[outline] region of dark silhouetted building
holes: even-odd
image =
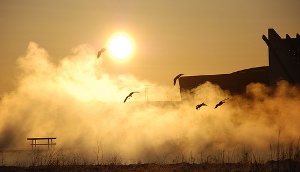
[[[264,35],[263,34],[263,39],[266,43],[269,49],[269,77],[271,84],[275,83],[279,80],[285,80],[289,82],[294,84],[296,83],[300,83],[300,37],[298,33],[296,34],[296,38],[291,38],[287,33],[285,39],[283,39],[278,35],[274,29],[269,29],[268,32],[268,38]]]
[[[191,90],[208,81],[214,84],[216,84],[220,86],[223,90],[227,90],[231,92],[233,94],[241,94],[245,92],[246,88],[247,85],[253,82],[257,82],[269,85],[269,67],[267,66],[263,66],[265,67],[260,67],[247,69],[235,72],[229,74],[209,75],[189,76],[181,77],[179,80],[180,88],[180,92],[191,91]]]
[[[184,76],[179,78],[180,90],[181,93],[191,90],[208,81],[212,83],[220,86],[223,90],[227,90],[231,92],[231,94],[241,94],[245,93],[247,85],[251,83],[261,83],[267,85],[267,86],[276,84],[277,81],[281,80],[285,80],[293,84],[300,84],[300,38],[299,34],[296,34],[296,38],[291,38],[287,33],[285,39],[283,39],[278,35],[274,29],[268,29],[268,38],[263,34],[263,39],[266,43],[268,47],[269,51],[269,66],[258,67],[254,68],[246,69],[228,74],[210,75],[188,76]]]

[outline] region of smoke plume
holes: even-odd
[[[253,83],[247,86],[246,94],[242,96],[234,96],[223,90],[218,86],[208,82],[199,86],[194,91],[194,99],[181,101],[178,87],[172,85],[172,78],[170,78],[170,86],[164,86],[144,80],[139,80],[134,76],[127,74],[111,74],[102,63],[106,59],[96,59],[96,49],[88,45],[80,45],[72,50],[72,54],[54,64],[46,50],[31,42],[25,55],[16,60],[19,70],[16,90],[5,94],[1,101],[0,115],[0,149],[31,149],[30,144],[26,137],[57,137],[56,143],[60,148],[81,150],[84,155],[88,149],[92,153],[100,139],[102,149],[105,155],[117,154],[126,162],[136,162],[140,160],[144,162],[153,162],[160,158],[170,161],[178,160],[179,157],[189,157],[192,153],[195,157],[201,153],[208,155],[223,151],[233,151],[238,148],[244,148],[254,152],[259,152],[264,156],[268,153],[270,145],[276,145],[278,140],[278,132],[281,131],[280,140],[281,145],[288,144],[299,139],[300,127],[300,110],[299,87],[293,86],[283,81],[278,83],[277,88],[270,88],[258,83]],[[131,91],[140,91],[125,103],[122,102]],[[216,104],[227,97],[231,98],[215,110]],[[196,110],[195,106],[203,101],[208,105]]]

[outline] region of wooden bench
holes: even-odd
[[[54,141],[53,140],[57,139],[53,137],[45,138],[47,137],[43,138],[45,137],[39,137],[37,138],[27,138],[27,140],[31,140],[32,150],[36,150],[36,147],[40,145],[44,146],[42,145],[44,145],[48,146],[48,150],[50,148],[53,148],[51,147],[57,144],[52,142]],[[37,142],[39,139],[40,143]]]

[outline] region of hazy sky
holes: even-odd
[[[228,73],[247,68],[268,65],[268,48],[261,38],[263,34],[267,35],[268,28],[274,28],[280,36],[284,37],[288,34],[293,37],[300,32],[300,0],[253,0],[249,1],[233,0],[191,0],[187,1],[171,0],[153,0],[149,1],[131,0],[110,0],[106,1],[98,0],[21,0],[0,0],[0,54],[1,58],[0,69],[1,78],[0,93],[8,92],[14,89],[17,75],[16,61],[19,57],[25,55],[30,41],[35,42],[40,47],[45,49],[50,55],[50,59],[55,63],[70,55],[73,48],[82,44],[88,44],[95,48],[95,52],[106,44],[109,37],[118,31],[124,31],[131,35],[136,44],[136,51],[131,60],[124,63],[111,62],[112,68],[118,68],[122,72],[129,73],[140,79],[147,80],[160,84],[171,85],[173,77],[179,73],[194,75]],[[107,61],[109,57],[104,55]]]
[[[0,53],[1,57],[0,112],[0,149],[31,149],[26,137],[57,137],[57,148],[86,147],[94,155],[97,137],[103,142],[105,158],[109,160],[109,155],[114,152],[119,153],[133,164],[140,158],[143,162],[152,162],[159,157],[168,156],[170,162],[181,154],[188,156],[192,153],[196,155],[203,151],[207,155],[222,151],[234,151],[233,145],[255,152],[267,151],[260,154],[269,157],[270,146],[278,142],[278,131],[282,131],[279,144],[289,146],[300,137],[299,114],[300,108],[299,89],[284,82],[280,82],[274,91],[261,84],[253,83],[247,86],[246,97],[234,96],[210,83],[203,84],[196,88],[190,100],[180,101],[179,85],[173,86],[173,78],[179,73],[194,75],[228,73],[247,68],[268,65],[268,49],[262,38],[263,34],[267,35],[268,28],[274,28],[282,38],[287,34],[293,37],[300,32],[300,0],[251,0],[247,1],[235,0],[195,0],[191,1],[165,0],[120,0],[116,1],[112,0],[0,0]],[[135,41],[136,49],[132,58],[125,62],[116,61],[105,51],[100,58],[96,58],[98,50],[107,45],[108,39],[118,31],[128,32]],[[216,104],[227,97],[231,97],[222,107],[215,109]],[[140,91],[125,103],[124,98],[132,91]],[[194,106],[203,102],[209,105],[197,111]]]

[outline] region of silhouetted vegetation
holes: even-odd
[[[241,150],[235,153],[228,152],[224,150],[215,155],[204,156],[202,152],[197,155],[191,153],[188,155],[182,154],[173,158],[172,163],[166,163],[166,157],[160,159],[158,155],[156,162],[150,163],[144,163],[140,160],[133,164],[126,164],[118,154],[103,155],[103,149],[101,141],[97,140],[97,147],[94,151],[94,157],[87,158],[83,155],[72,153],[63,153],[65,151],[56,149],[44,150],[16,151],[12,153],[18,156],[9,161],[15,163],[10,165],[6,157],[6,155],[12,152],[2,150],[0,153],[0,171],[96,171],[111,172],[115,171],[126,172],[154,172],[158,171],[163,172],[177,172],[202,171],[213,172],[224,171],[228,172],[239,171],[241,172],[246,171],[300,171],[300,154],[299,143],[295,144],[293,141],[285,147],[278,145],[273,146],[270,144],[269,156],[266,160],[260,157],[259,153],[255,153],[251,151]],[[20,155],[25,153],[24,158]]]

